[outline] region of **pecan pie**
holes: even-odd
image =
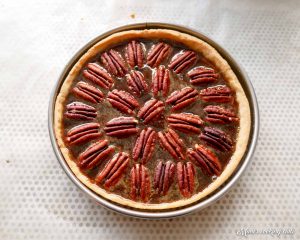
[[[65,79],[56,100],[54,124],[56,139],[66,162],[79,180],[92,190],[104,198],[120,205],[143,210],[153,210],[177,208],[195,203],[220,187],[236,169],[246,150],[250,131],[250,110],[248,100],[239,81],[229,65],[214,48],[202,40],[173,30],[157,29],[125,31],[116,33],[98,42],[79,58]]]

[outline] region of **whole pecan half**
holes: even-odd
[[[196,165],[201,168],[202,172],[207,175],[211,176],[215,175],[219,176],[221,172],[222,168],[219,160],[215,154],[204,146],[196,144],[194,149],[188,149],[187,153],[190,160]]]
[[[167,161],[165,164],[163,161],[159,161],[159,162],[155,170],[154,181],[154,189],[156,189],[157,193],[161,195],[166,195],[169,189],[173,182],[175,171],[175,164],[171,161]]]
[[[160,65],[156,70],[153,80],[152,88],[154,96],[158,96],[158,92],[162,92],[162,96],[166,97],[169,91],[170,85],[170,74],[169,70],[164,67],[166,66]]]
[[[131,135],[135,134],[138,132],[137,123],[138,121],[132,117],[116,117],[118,118],[114,118],[106,123],[104,130],[108,136],[115,137],[127,137]]]
[[[87,79],[104,88],[107,89],[111,88],[114,82],[114,81],[110,75],[106,70],[95,63],[88,63],[87,66],[87,70],[86,68],[83,72],[83,76]]]
[[[166,150],[170,153],[170,155],[176,159],[184,159],[184,144],[182,140],[174,130],[170,129],[167,130],[169,131],[163,132],[159,132],[158,135],[160,141],[160,145]]]
[[[155,144],[156,138],[157,136],[155,131],[151,128],[146,128],[148,129],[143,129],[140,134],[136,141],[135,146],[134,145],[132,156],[133,156],[133,160],[137,161],[140,157],[141,160],[141,163],[145,164],[148,162],[152,155],[154,151]]]
[[[106,140],[99,140],[99,141],[93,144],[87,148],[84,152],[79,155],[78,160],[78,166],[84,169],[90,169],[95,167],[105,160],[108,156],[114,152],[114,148],[112,146],[108,146],[108,141]]]
[[[99,172],[95,179],[95,183],[99,184],[104,181],[104,187],[109,188],[115,186],[119,181],[126,170],[128,166],[129,162],[129,158],[128,154],[124,152],[120,152],[115,155],[112,159],[110,159],[101,172]]]
[[[220,85],[222,86],[216,86],[207,88],[200,91],[200,96],[202,100],[210,102],[217,102],[221,103],[228,102],[232,101],[233,97],[232,97],[230,88],[229,88],[226,86]]]
[[[83,99],[90,102],[95,103],[100,103],[104,96],[102,92],[102,91],[87,83],[83,82],[78,82],[74,88],[72,90],[74,94]]]
[[[136,66],[138,66],[138,68],[142,68],[143,67],[144,59],[144,54],[142,46],[143,45],[139,42],[134,40],[130,42],[129,42],[126,47],[125,57],[130,67],[133,68]]]
[[[161,42],[153,46],[149,52],[147,58],[147,64],[151,67],[155,67],[159,66],[159,64],[167,58],[171,51],[171,46],[165,43]]]
[[[181,52],[174,56],[174,57],[170,63],[169,66],[170,70],[171,69],[176,73],[178,74],[183,72],[185,70],[192,66],[196,61],[197,60],[197,56],[195,52],[188,50]]]
[[[187,74],[190,79],[190,82],[195,85],[206,83],[210,83],[214,82],[218,80],[219,76],[216,72],[215,74],[215,70],[211,68],[200,66],[201,67],[197,67],[188,72],[188,74]]]
[[[126,78],[129,89],[137,96],[141,96],[144,91],[145,93],[148,89],[148,85],[143,74],[139,71],[132,70],[129,74],[126,75]]]
[[[135,98],[129,93],[125,91],[121,90],[114,89],[114,90],[108,93],[107,98],[107,99],[113,107],[124,113],[131,114],[133,114],[133,112],[138,106],[139,108],[139,104]]]
[[[207,106],[203,109],[207,115],[208,116],[204,119],[208,122],[220,124],[225,124],[239,121],[239,119],[235,114],[234,112],[228,109],[218,106],[208,105],[210,106]]]
[[[81,120],[93,120],[97,115],[96,109],[93,107],[80,102],[75,102],[68,104],[66,107],[66,111],[65,116],[69,118]]]
[[[112,49],[111,49],[108,51],[104,52],[101,56],[101,60],[104,65],[109,72],[114,75],[118,77],[124,77],[127,72],[127,68],[126,68],[124,60],[120,54],[116,51]]]
[[[99,131],[100,124],[96,123],[87,123],[82,125],[76,126],[69,130],[67,134],[67,138],[66,138],[69,144],[72,145],[81,143],[86,142],[101,136],[102,135]]]
[[[150,191],[151,191],[150,187],[150,183],[149,170],[143,165],[139,164],[135,164],[132,169],[130,173],[130,184],[131,188],[130,195],[132,199],[132,200],[136,201],[139,197],[141,201],[146,202],[147,202],[150,196]]]
[[[144,106],[140,109],[137,115],[139,118],[143,120],[144,124],[146,124],[152,120],[156,119],[159,117],[160,117],[164,110],[164,106],[163,102],[156,99],[150,99],[150,100],[146,102]]]
[[[194,133],[199,134],[200,132],[199,126],[200,128],[203,124],[203,122],[199,116],[189,113],[179,113],[177,114],[172,114],[167,118],[169,123],[169,126],[172,128],[185,133]]]
[[[181,109],[195,102],[198,98],[198,91],[190,87],[186,87],[182,89],[175,91],[167,98],[166,103],[169,104],[173,105],[172,108],[173,111]]]
[[[231,150],[233,146],[233,142],[228,135],[224,132],[222,130],[210,127],[205,127],[203,131],[200,135],[200,139],[204,140],[205,141],[210,145],[216,149],[223,151],[229,151]]]
[[[195,185],[195,179],[194,181],[195,175],[195,170],[193,165],[191,162],[181,163],[183,162],[178,162],[177,165],[177,177],[179,189],[182,195],[187,198],[191,197],[194,191]]]

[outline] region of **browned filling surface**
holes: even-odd
[[[200,192],[220,175],[233,154],[239,125],[235,94],[224,80],[221,73],[215,71],[213,66],[200,54],[190,51],[180,44],[160,39],[147,40],[137,39],[133,41],[121,43],[97,55],[84,66],[74,82],[65,103],[63,126],[64,126],[65,143],[71,152],[73,160],[90,180],[108,191],[132,200],[150,203],[171,202],[189,197]]]

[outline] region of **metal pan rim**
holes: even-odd
[[[250,162],[255,150],[258,138],[259,130],[259,112],[257,99],[253,87],[247,74],[240,64],[224,49],[218,43],[199,31],[183,26],[173,24],[156,22],[146,22],[144,23],[130,24],[113,29],[102,34],[90,41],[74,55],[62,72],[51,94],[50,99],[48,113],[48,126],[51,142],[56,156],[61,166],[75,185],[98,203],[107,208],[125,215],[141,218],[150,219],[159,219],[176,217],[188,214],[204,208],[212,204],[218,200],[231,189],[245,171]],[[182,32],[195,36],[207,42],[215,48],[230,65],[235,73],[237,74],[249,101],[251,112],[252,123],[250,136],[247,150],[239,167],[232,175],[218,190],[214,191],[211,195],[195,204],[179,209],[172,209],[168,211],[158,212],[157,211],[149,212],[127,208],[113,203],[101,197],[91,190],[78,180],[69,167],[64,159],[55,139],[53,124],[54,110],[55,101],[58,93],[67,73],[82,55],[88,49],[98,41],[114,33],[127,30],[150,29],[160,28],[176,30]]]

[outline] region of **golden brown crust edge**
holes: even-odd
[[[104,198],[122,205],[138,209],[151,210],[161,210],[182,207],[198,201],[211,193],[220,187],[232,174],[238,165],[246,150],[249,138],[251,122],[250,108],[248,100],[243,89],[234,73],[231,69],[229,65],[214,48],[202,40],[187,34],[172,30],[160,29],[150,29],[148,30],[133,30],[116,33],[100,41],[90,48],[78,61],[71,70],[64,82],[56,99],[54,115],[54,129],[57,142],[66,161],[72,171],[81,182],[89,188]],[[151,204],[136,202],[106,191],[95,184],[90,182],[89,178],[82,174],[76,164],[70,157],[71,154],[63,141],[63,113],[64,103],[73,81],[80,71],[82,67],[87,61],[98,53],[106,49],[116,43],[128,40],[134,38],[157,38],[175,40],[181,42],[194,51],[202,53],[204,57],[210,61],[223,75],[224,79],[235,92],[239,108],[240,125],[240,129],[237,136],[236,149],[225,169],[219,177],[201,192],[197,193],[188,199],[184,199],[169,203]]]

